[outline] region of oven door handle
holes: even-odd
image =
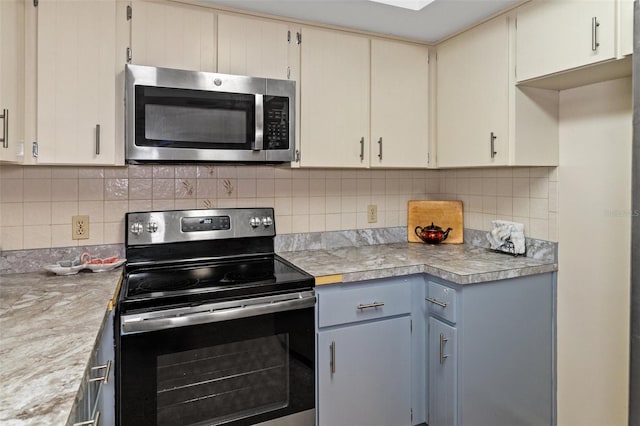
[[[225,321],[299,309],[313,307],[317,301],[314,291],[306,291],[290,295],[283,295],[271,296],[228,302],[222,302],[188,308],[172,309],[145,313],[124,315],[121,319],[121,334],[128,334],[144,332]]]

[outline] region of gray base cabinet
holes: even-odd
[[[555,274],[550,273],[485,283],[460,286],[428,277],[425,302],[428,306],[428,331],[426,352],[428,356],[428,426],[472,425],[477,426],[514,425],[554,425],[555,303]]]
[[[88,366],[66,426],[115,426],[115,407],[114,362],[114,310],[106,313],[96,344],[92,352]]]
[[[318,297],[317,372],[317,424],[321,426],[407,426],[412,424],[411,416],[412,376],[411,302],[412,286],[407,278],[402,279],[378,280],[364,283],[322,286],[316,288]]]

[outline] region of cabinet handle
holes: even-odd
[[[357,307],[358,310],[362,310],[371,308],[375,308],[379,307],[384,306],[385,303],[383,302],[378,302],[374,301],[373,303],[365,304],[359,304]]]
[[[379,147],[379,152],[378,156],[381,161],[382,159],[382,137],[380,137],[378,141]]]
[[[8,109],[3,109],[3,113],[0,116],[3,120],[3,125],[2,140],[1,138],[2,143],[2,147],[6,149],[9,145],[8,137],[9,127],[9,114]]]
[[[360,160],[363,161],[364,159],[364,137],[362,137],[360,141]]]
[[[100,411],[96,411],[96,412],[93,419],[91,420],[80,422],[78,423],[74,423],[73,426],[98,426],[99,424],[100,415]]]
[[[495,139],[497,139],[497,136],[495,136],[494,132],[491,132],[490,137],[490,144],[491,158],[493,159],[497,153],[495,150]]]
[[[440,335],[440,363],[441,365],[444,364],[446,358],[448,358],[448,355],[444,355],[444,344],[448,341],[447,337],[446,339],[442,333]]]
[[[111,360],[108,360],[106,364],[100,366],[96,366],[91,368],[91,371],[105,370],[103,376],[94,378],[87,380],[90,382],[102,382],[107,385],[112,362]]]
[[[331,375],[335,374],[335,357],[336,345],[334,340],[330,345],[330,369]]]
[[[443,308],[446,308],[447,304],[448,303],[442,302],[434,298],[428,297],[424,299],[429,302],[437,305]]]
[[[95,138],[95,153],[96,155],[100,155],[100,125],[98,124],[97,123],[95,133],[96,131]]]
[[[600,24],[597,19],[597,17],[593,17],[592,20],[592,51],[596,51],[600,44],[598,41],[598,28]]]

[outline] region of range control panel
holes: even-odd
[[[136,212],[126,213],[126,245],[130,246],[134,245],[155,244],[174,242],[236,238],[275,236],[275,229],[274,212],[272,208],[237,208],[233,209],[206,209]]]

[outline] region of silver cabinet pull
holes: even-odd
[[[96,155],[100,155],[100,133],[101,133],[99,123],[98,125],[97,123],[95,133],[96,131],[95,138],[95,151]]]
[[[378,141],[379,147],[379,152],[378,156],[379,160],[382,160],[382,137],[380,137]]]
[[[596,52],[599,45],[600,45],[598,41],[598,28],[600,24],[597,19],[597,17],[593,17],[592,20],[592,51]]]
[[[362,137],[360,141],[360,160],[363,161],[364,159],[364,137]]]
[[[3,113],[0,116],[3,120],[3,125],[2,140],[1,138],[3,148],[8,148],[9,144],[8,136],[9,130],[9,113],[8,109],[3,109]]]
[[[382,306],[386,303],[382,302],[378,302],[374,301],[374,302],[367,304],[359,304],[357,307],[358,310],[362,310],[372,308],[377,308]]]
[[[98,426],[99,424],[100,415],[100,411],[96,411],[96,412],[93,419],[91,420],[80,422],[78,423],[74,423],[73,426]]]
[[[442,302],[434,298],[428,297],[424,299],[429,302],[439,306],[443,308],[446,308],[447,304],[448,303]]]
[[[335,374],[335,356],[336,346],[335,341],[332,341],[330,345],[330,369],[331,375]]]
[[[440,335],[440,363],[441,365],[444,364],[446,358],[448,358],[448,355],[444,355],[444,344],[448,341],[447,337],[446,339],[442,333]]]
[[[99,366],[92,367],[91,370],[92,371],[104,370],[104,374],[102,377],[98,377],[87,380],[90,382],[102,382],[107,385],[112,362],[111,360],[108,360],[106,364]]]
[[[491,132],[490,137],[490,148],[491,154],[490,152],[491,158],[494,158],[497,153],[495,150],[495,139],[497,139],[497,136],[495,136],[494,132]]]

